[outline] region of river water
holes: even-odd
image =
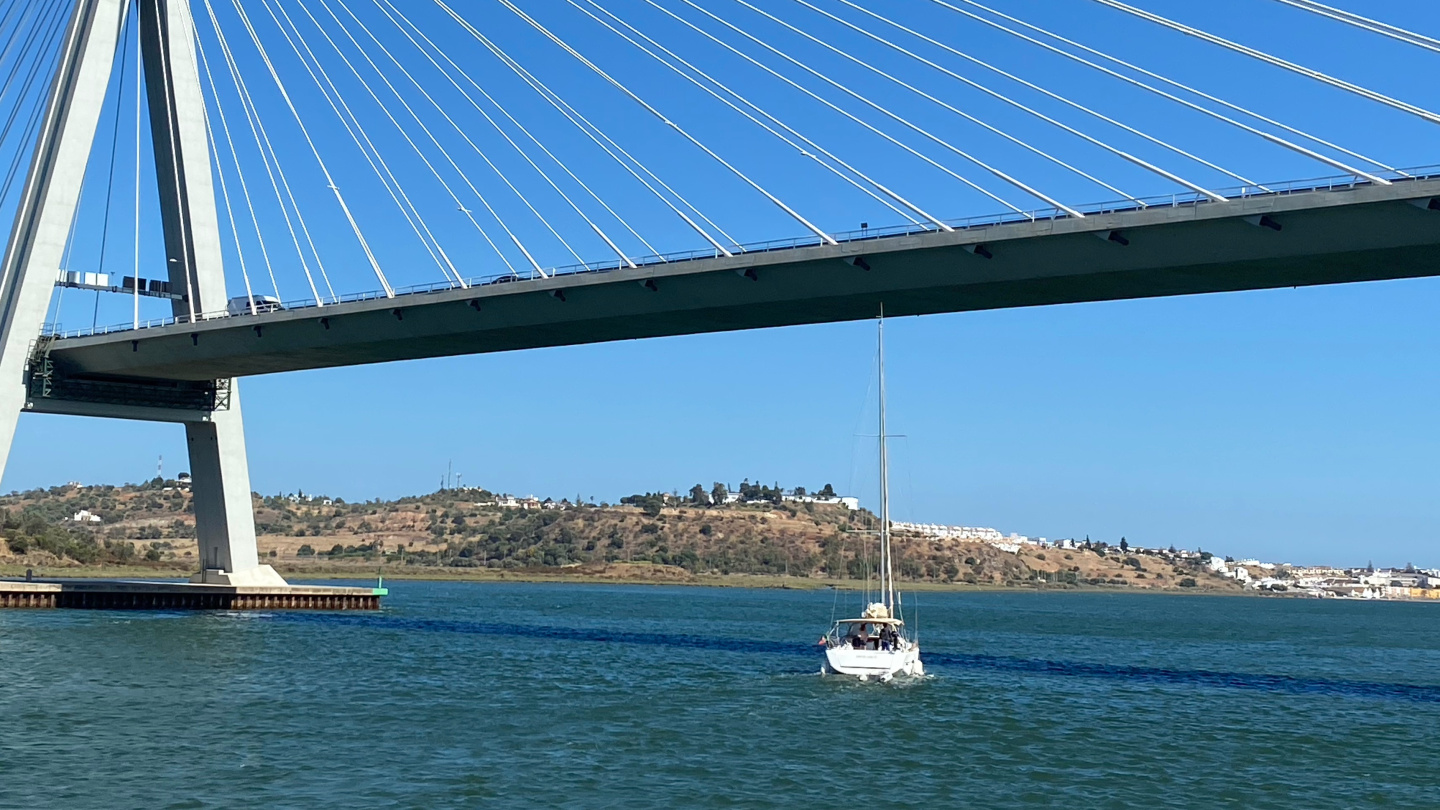
[[[860,684],[819,676],[818,639],[835,611],[858,610],[857,597],[832,592],[654,587],[396,582],[381,613],[145,613],[0,610],[0,808],[398,807],[1073,807],[1277,808],[1440,807],[1440,605],[1093,593],[924,593],[906,603],[932,675],[919,683]]]

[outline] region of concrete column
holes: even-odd
[[[33,344],[41,334],[109,83],[128,2],[121,0],[76,0],[34,155],[4,259],[0,281],[0,474],[8,458],[20,412],[27,406],[23,372]],[[205,313],[225,310],[226,292],[203,106],[188,0],[141,0],[137,7],[158,174],[170,281],[188,300],[176,302],[175,314]],[[239,396],[232,381],[228,409],[216,412],[206,421],[187,423],[202,569],[199,580],[231,584],[284,585],[282,578],[258,561]]]
[[[30,349],[41,333],[73,217],[109,81],[126,4],[119,0],[76,0],[47,103],[47,107],[0,272],[0,383],[0,475],[9,456],[18,418],[27,401],[23,377]]]
[[[225,571],[229,581],[238,583],[237,578],[245,579],[245,584],[274,584],[278,577],[269,566],[261,566],[257,552],[248,465],[238,393],[232,388],[230,409],[213,413],[210,422],[188,422],[185,427],[191,470],[197,533],[202,571]]]
[[[194,299],[195,314],[224,312],[227,300],[218,218],[212,179],[210,151],[189,0],[140,0],[137,9],[157,182],[166,248],[168,276],[173,290]],[[179,299],[172,304],[175,316],[190,316],[191,302]]]
[[[224,312],[227,299],[209,144],[189,0],[140,0],[137,9],[169,276],[172,290],[187,297],[172,304],[175,315],[184,317]],[[257,552],[249,477],[238,386],[230,380],[229,409],[214,412],[209,422],[187,422],[186,427],[202,571],[196,581],[253,585],[285,584],[269,565],[260,565]]]

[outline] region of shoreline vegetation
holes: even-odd
[[[276,570],[292,584],[329,581],[366,581],[457,582],[528,584],[533,585],[674,585],[697,588],[752,588],[785,591],[823,591],[864,592],[866,582],[855,579],[820,579],[804,577],[770,577],[758,574],[714,574],[691,577],[648,577],[641,571],[597,573],[579,569],[540,569],[536,571],[489,571],[485,569],[440,569],[364,568],[324,568],[320,566],[275,566]],[[0,578],[21,578],[29,571],[38,579],[184,579],[195,573],[189,569],[128,565],[90,566],[62,566],[51,568],[0,563]],[[1104,594],[1121,589],[1104,585],[1070,585],[1054,588],[1037,585],[982,585],[965,582],[897,582],[897,586],[907,592],[1068,592],[1075,594]],[[1254,597],[1267,594],[1235,588],[1213,589],[1146,588],[1132,591],[1160,595],[1207,595],[1211,597]]]
[[[645,493],[627,497],[617,504],[511,498],[478,488],[451,488],[420,496],[352,503],[336,498],[298,493],[253,497],[260,555],[287,579],[407,579],[492,582],[580,582],[860,590],[877,562],[874,514],[837,500],[828,484],[807,501],[781,498],[782,489],[745,482],[736,498],[721,485],[693,487],[688,494]],[[147,578],[183,578],[197,570],[193,507],[187,477],[122,486],[73,484],[0,496],[0,576]],[[926,537],[895,532],[896,579],[905,590],[1054,590],[1243,593],[1240,583],[1209,570],[1206,554],[1086,541],[1074,548],[1032,545],[1007,548],[977,540]]]
[[[747,574],[706,574],[690,576],[647,575],[643,564],[622,564],[618,570],[600,571],[579,567],[568,569],[511,570],[372,567],[274,566],[291,583],[340,580],[365,582],[383,578],[385,582],[396,581],[476,583],[634,585],[664,585],[696,587],[794,590],[860,592],[866,589],[865,581]],[[190,577],[194,572],[188,569],[131,565],[39,567],[0,563],[0,578],[20,578],[31,572],[37,580],[68,579],[178,580]],[[1069,586],[972,584],[963,582],[896,582],[906,592],[1042,592],[1113,593],[1122,589],[1112,586],[1075,585]],[[1162,595],[1257,596],[1263,594],[1235,589],[1168,589],[1153,588],[1134,591]]]

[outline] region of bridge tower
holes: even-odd
[[[189,0],[75,0],[0,273],[0,474],[9,456],[20,412],[25,411],[182,423],[186,429],[201,569],[192,581],[236,585],[284,585],[284,580],[258,557],[239,393],[233,379],[179,390],[174,383],[90,380],[79,386],[56,385],[42,331],[66,245],[127,16],[136,14],[171,289],[186,291],[186,299],[173,301],[176,315],[224,311],[227,302],[207,131]]]

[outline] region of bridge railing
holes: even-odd
[[[543,274],[532,270],[524,274],[509,272],[466,279],[463,285],[455,280],[395,288],[396,298],[513,282],[614,271],[628,266],[619,259],[554,267]],[[1214,192],[1230,200],[1352,189],[1372,182],[1355,174],[1223,188]],[[64,330],[60,324],[47,324],[42,334],[61,339],[111,334],[186,323],[255,316],[247,314],[235,315],[227,311],[166,317],[86,329]],[[1085,215],[1120,213],[1155,208],[1176,208],[1214,203],[1210,198],[1196,191],[1074,206]],[[957,230],[974,230],[1013,224],[1070,218],[1066,212],[1054,207],[1017,212],[1009,212],[947,220],[945,224]],[[917,223],[861,229],[831,234],[840,243],[864,242],[936,231],[935,226]],[[818,236],[804,236],[737,245],[737,256],[791,250],[823,244]],[[284,302],[279,308],[286,311],[316,309],[326,306],[388,298],[383,290],[344,294],[323,303],[312,298]],[[631,259],[640,267],[676,264],[721,256],[717,249],[680,251]],[[1380,173],[1393,182],[1440,178],[1440,164]]]

